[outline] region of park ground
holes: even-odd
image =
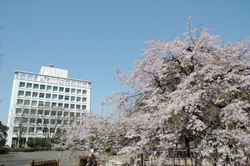
[[[86,155],[86,152],[82,151],[76,151],[76,153],[72,155],[73,154],[68,153],[65,151],[41,151],[37,152],[15,152],[7,154],[1,154],[0,157],[0,164],[5,164],[5,166],[29,166],[31,160],[38,161],[49,160],[53,160],[59,157],[59,160],[60,166],[70,166],[77,162],[78,160],[78,156],[82,156]]]

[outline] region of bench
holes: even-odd
[[[52,160],[40,161],[36,162],[33,160],[31,160],[30,165],[31,166],[59,166],[59,159],[57,156],[56,160]]]

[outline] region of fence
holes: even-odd
[[[84,157],[79,156],[78,159],[78,166],[89,166],[96,165],[100,165],[104,166],[100,158],[98,161],[95,157],[96,156],[89,155],[91,156],[82,156]]]
[[[166,162],[165,165],[184,166],[196,166],[198,165],[198,161],[195,158],[195,154],[194,152],[190,152],[189,155],[186,150],[177,150],[179,151],[174,151],[170,152],[169,157],[165,162]],[[138,166],[144,166],[149,164],[150,162],[156,164],[161,154],[162,153],[158,153],[154,155],[151,153],[141,153],[130,158],[130,166],[132,166],[135,164]]]
[[[90,156],[82,156],[84,157],[79,156],[78,159],[78,166],[84,166],[89,165],[90,166],[94,165],[94,159],[92,155]]]

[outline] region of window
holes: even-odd
[[[51,98],[51,94],[46,94],[46,99],[50,99]]]
[[[21,114],[22,110],[21,108],[16,108],[16,114]]]
[[[62,111],[58,111],[57,114],[59,117],[62,116]]]
[[[71,93],[74,94],[75,93],[75,89],[71,89]]]
[[[57,95],[55,94],[53,94],[52,97],[52,99],[57,99]]]
[[[38,93],[37,92],[33,92],[32,97],[38,97]]]
[[[69,100],[69,96],[65,96],[65,100]]]
[[[26,88],[32,88],[32,84],[31,83],[27,83]]]
[[[18,91],[18,96],[24,96],[24,91]]]
[[[31,115],[36,115],[36,110],[35,109],[31,109]]]
[[[28,132],[27,131],[27,127],[24,127],[23,130],[24,133]]]
[[[45,85],[40,85],[40,89],[43,90],[45,90]]]
[[[80,113],[76,113],[76,117],[80,117]]]
[[[44,128],[43,129],[43,133],[48,133],[49,129],[46,127]],[[49,124],[49,120],[48,119],[48,123],[45,124]]]
[[[45,107],[50,107],[50,102],[45,102]]]
[[[31,92],[26,91],[26,92],[25,96],[28,97],[30,97],[31,96]]]
[[[77,101],[81,101],[81,97],[77,97]]]
[[[68,116],[68,112],[64,112],[64,117],[67,117]]]
[[[43,110],[38,110],[38,115],[43,115]]]
[[[57,120],[57,124],[62,124],[62,120]]]
[[[37,124],[41,124],[42,123],[42,119],[38,118],[37,120]]]
[[[29,118],[28,120],[28,118],[23,118],[23,122],[24,124],[28,123]]]
[[[63,95],[59,95],[59,100],[63,100]]]
[[[72,103],[70,106],[71,109],[74,109],[75,107],[74,103],[73,105]]]
[[[33,87],[33,89],[38,89],[39,84],[38,86],[38,84],[34,84]]]
[[[58,103],[58,107],[61,108],[63,108],[63,103]]]
[[[79,89],[77,89],[77,94],[81,94],[81,90]]]
[[[44,115],[48,116],[50,113],[50,111],[49,110],[45,110],[45,111]]]
[[[86,102],[86,98],[82,98],[82,102]]]
[[[29,114],[29,109],[24,109],[24,110],[23,114],[27,114],[25,115]]]
[[[41,127],[37,127],[36,130],[37,135],[38,134],[42,134],[42,128]]]
[[[39,98],[44,98],[44,95],[46,94],[42,93],[39,93]]]
[[[57,91],[58,89],[58,87],[54,86],[53,87],[53,91]]]
[[[24,105],[30,105],[30,100],[25,100],[24,103]]]
[[[29,132],[32,133],[34,132],[34,127],[29,127]]]
[[[68,120],[64,120],[64,125],[68,125]]]
[[[80,105],[76,105],[76,109],[80,109],[81,106]]]
[[[59,87],[59,92],[63,92],[64,90],[64,88],[63,87]]]
[[[32,101],[31,104],[31,106],[37,106],[37,101]]]
[[[84,90],[83,89],[82,94],[86,94],[86,90]]]
[[[69,90],[69,88],[65,88],[65,92],[68,93],[69,93],[70,88]]]
[[[56,107],[56,103],[52,102],[52,108],[55,108]]]
[[[64,108],[69,108],[69,104],[64,104]]]
[[[85,110],[86,109],[86,105],[82,105],[82,110]]]
[[[35,118],[30,118],[30,123],[35,123]]]
[[[22,99],[18,99],[17,101],[17,105],[22,105],[23,104],[23,100]]]
[[[51,86],[47,85],[47,89],[48,91],[51,90]]]
[[[19,85],[19,87],[25,87],[25,83],[24,82],[20,82]]]
[[[70,126],[74,125],[74,120],[70,120]]]
[[[44,102],[43,101],[39,101],[38,107],[39,106],[44,106]]]
[[[49,119],[44,119],[44,124],[49,124]]]
[[[73,96],[71,96],[71,101],[75,101],[75,97]]]
[[[24,124],[28,123],[28,118],[23,118],[22,123]]]
[[[55,128],[50,128],[50,133],[55,133]]]
[[[21,118],[19,117],[15,117],[14,123],[17,124],[20,122],[21,122]]]
[[[74,112],[70,112],[70,117],[74,117]]]
[[[55,124],[55,119],[51,119],[50,121],[52,122],[49,123],[54,124]]]
[[[18,132],[19,132],[19,128],[18,127],[14,127],[13,132],[13,133]]]
[[[56,111],[51,111],[51,116],[56,116]]]

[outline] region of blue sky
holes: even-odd
[[[250,0],[240,0],[236,1],[228,0],[208,0],[210,1],[184,0],[104,0],[39,0],[35,1],[29,0],[0,0],[0,25],[2,28],[0,31],[0,51],[3,55],[2,63],[0,66],[0,99],[2,100],[0,104],[0,120],[3,124],[7,124],[8,113],[11,95],[14,71],[17,70],[39,73],[41,66],[48,66],[52,63],[58,68],[67,69],[69,72],[69,78],[79,79],[92,81],[91,108],[93,113],[100,113],[102,109],[101,102],[111,92],[125,89],[113,80],[113,68],[115,64],[127,72],[133,68],[133,59],[139,59],[143,49],[147,49],[147,45],[143,44],[144,41],[157,40],[165,35],[165,41],[171,41],[174,37],[186,32],[186,23],[191,12],[194,29],[201,24],[204,27],[212,26],[212,34],[224,36],[227,42],[239,40],[246,35],[250,33]]]

